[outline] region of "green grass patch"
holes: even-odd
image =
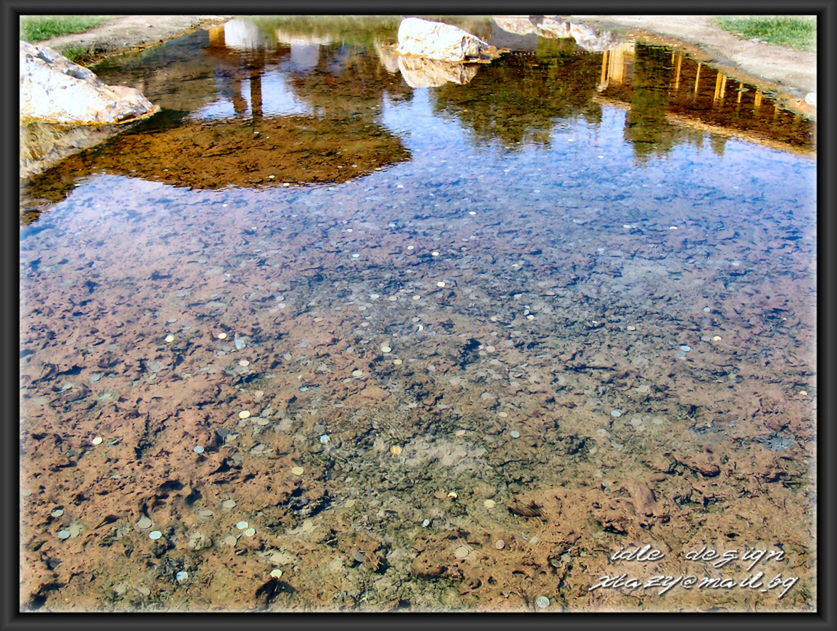
[[[801,50],[816,50],[816,18],[812,16],[754,16],[746,17],[717,17],[715,21],[719,27],[732,33],[748,39],[756,38],[766,42],[782,45]]]
[[[83,32],[92,29],[115,16],[69,15],[40,15],[36,16],[20,16],[20,39],[31,43],[48,39],[56,36]]]

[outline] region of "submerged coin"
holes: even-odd
[[[548,598],[545,596],[539,596],[536,600],[536,606],[539,608],[543,609],[549,606],[550,602]]]
[[[187,580],[189,575],[188,576],[188,572],[184,571],[178,571],[175,575],[176,580],[179,582],[183,582]]]
[[[248,528],[249,525],[247,521],[239,521],[236,525],[236,526],[239,530],[243,530]]]
[[[490,499],[488,499],[484,501],[484,505],[486,509],[490,510],[494,508],[496,506],[496,502]]]
[[[691,348],[687,345],[682,345],[679,347],[681,351],[687,352],[691,350]]]
[[[459,559],[463,559],[467,557],[470,553],[470,549],[466,546],[463,545],[456,548],[454,552],[455,557]]]
[[[245,359],[242,359],[238,361],[238,364],[243,367],[245,367],[249,366],[250,362],[249,361]]]
[[[393,445],[390,450],[392,454],[392,455],[397,456],[401,454],[403,450],[401,446],[397,445]]]
[[[304,471],[303,467],[296,466],[291,469],[291,473],[298,476],[302,475]]]
[[[56,517],[56,518],[62,516],[64,513],[63,509],[57,508],[59,509],[56,509],[51,512],[51,516]]]
[[[520,437],[521,435],[518,431],[514,430],[513,429],[510,433],[510,436],[515,439]]]
[[[323,444],[327,444],[330,440],[330,438],[328,434],[324,434],[320,436],[319,441],[319,442]]]
[[[141,529],[145,529],[150,528],[153,524],[152,520],[146,516],[142,516],[136,523],[136,526]]]
[[[170,334],[166,336],[165,341],[170,343],[171,342],[175,341],[173,340],[175,339],[173,335]]]
[[[255,533],[256,532],[254,528],[250,527],[244,531],[244,534],[249,537],[252,537]]]
[[[384,353],[388,353],[391,352],[392,348],[390,346],[386,345],[382,345],[381,347],[381,351]]]
[[[103,440],[101,436],[96,436],[91,441],[93,445],[97,445],[101,444]]]
[[[222,340],[227,338],[227,334],[222,332],[217,335],[217,338]]]
[[[242,419],[246,419],[250,417],[251,415],[250,411],[246,410],[242,410],[244,411],[239,412],[239,417]]]
[[[279,578],[283,575],[283,571],[279,568],[275,568],[270,572],[270,576],[275,578]]]
[[[149,538],[152,540],[158,540],[162,535],[161,531],[157,530],[156,530],[149,532]]]
[[[394,361],[393,359],[393,364],[397,366],[402,365],[402,363],[403,363],[401,359],[395,359]]]
[[[68,539],[71,535],[69,531],[70,530],[63,529],[58,531],[57,535],[59,539]]]
[[[505,547],[505,541],[502,539],[498,539],[495,543],[494,545],[496,549],[501,550]]]
[[[193,447],[193,450],[194,452],[199,454],[204,453],[205,450],[204,447],[200,446],[201,445],[197,445]]]

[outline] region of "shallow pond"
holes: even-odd
[[[46,610],[648,610],[809,610],[815,607],[814,462],[816,427],[816,165],[813,124],[777,107],[755,87],[742,85],[672,49],[614,40],[605,51],[586,50],[573,40],[511,34],[490,20],[466,19],[463,26],[510,52],[489,64],[453,67],[397,57],[390,52],[399,20],[258,18],[203,31],[93,68],[104,82],[139,87],[163,111],[101,145],[68,158],[28,183],[21,195],[21,353],[22,607]],[[740,581],[757,570],[797,582],[777,589],[596,586],[603,575],[725,577]],[[686,555],[701,548],[783,551],[756,568],[738,560],[719,568]],[[652,561],[612,560],[615,550],[652,544],[664,555]]]

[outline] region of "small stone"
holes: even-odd
[[[243,530],[248,528],[249,525],[247,521],[241,521],[237,522],[236,526],[239,530]]]
[[[246,410],[242,410],[244,411],[239,412],[239,417],[242,419],[246,419],[250,417],[251,415],[250,411]]]
[[[719,342],[717,341],[721,341],[722,338],[719,336],[717,335],[712,337],[712,341]]]
[[[379,298],[379,294],[375,293],[371,293],[369,296],[370,299],[374,300],[378,298]]]
[[[437,251],[434,251],[430,253],[433,257],[437,257],[441,254]]]
[[[59,530],[57,534],[58,538],[64,540],[70,538],[71,535],[68,529],[63,529]]]
[[[403,363],[401,359],[396,359],[392,361],[394,365],[399,366]]]
[[[250,527],[244,531],[244,534],[249,537],[250,537],[254,536],[256,531],[254,528]]]
[[[144,530],[150,528],[153,524],[152,520],[146,516],[142,516],[136,523],[137,528]]]
[[[381,347],[381,351],[384,353],[390,353],[392,349],[390,346],[386,345],[382,345]]]
[[[421,526],[426,528],[427,527],[430,525],[431,521],[428,519],[424,519],[421,524]]]
[[[456,499],[458,498],[458,494],[456,492],[452,491],[447,494],[447,495],[448,498],[452,499]]]
[[[327,444],[330,440],[330,438],[328,434],[324,434],[319,437],[319,442],[323,444]]]
[[[222,332],[217,335],[217,338],[222,340],[227,338],[227,334]]]
[[[465,436],[466,432],[464,429],[460,429],[455,431],[455,436],[460,437],[461,437]]]
[[[354,253],[350,256],[352,256],[352,258],[359,258],[360,255],[358,253]]]
[[[393,302],[398,300],[398,297],[394,295],[389,297],[388,296],[388,300]]]
[[[687,345],[682,345],[679,347],[681,351],[687,352],[691,350],[691,348]]]
[[[711,308],[708,306],[707,306],[703,308],[703,311],[707,313],[711,312]]]
[[[515,439],[520,438],[521,434],[517,431],[516,430],[512,430],[510,433],[510,436]]]
[[[275,568],[270,572],[270,576],[274,578],[279,578],[283,575],[283,571],[279,568]]]
[[[530,314],[526,316],[528,320],[532,320],[534,319],[534,315]]]
[[[188,572],[182,570],[177,572],[175,576],[176,580],[180,583],[185,582],[188,578]]]
[[[296,466],[291,469],[291,473],[295,475],[300,476],[302,475],[304,471],[303,467]]]
[[[454,552],[454,556],[459,559],[463,559],[467,557],[470,553],[470,549],[466,546],[463,545],[456,548]]]
[[[250,365],[250,363],[249,361],[245,359],[242,359],[238,361],[238,365],[244,367],[246,367]]]
[[[446,285],[447,284],[443,281],[439,281],[435,284],[440,288],[444,288]]]
[[[416,301],[420,300],[421,296],[417,294],[412,297],[412,300]]]
[[[91,441],[93,445],[97,445],[101,444],[103,440],[101,436],[96,436]]]
[[[161,539],[162,535],[161,531],[157,530],[156,530],[149,532],[149,538],[152,540],[156,540]]]
[[[393,456],[400,456],[403,450],[402,447],[398,445],[395,445],[390,448],[390,451]]]
[[[612,417],[617,418],[621,416],[623,412],[617,409],[613,409],[615,410],[611,410],[611,415]]]
[[[51,516],[56,518],[61,517],[64,513],[63,509],[59,508],[57,508],[51,512]]]
[[[227,499],[221,502],[221,508],[226,511],[232,510],[236,506],[236,502],[231,499]]]
[[[628,331],[636,331],[636,327],[632,325],[629,325],[626,327]]]
[[[169,343],[174,341],[174,339],[175,339],[173,335],[170,334],[165,337],[165,341]]]
[[[200,454],[205,452],[205,448],[199,445],[197,445],[193,447],[193,451],[196,453]]]
[[[496,501],[489,499],[488,499],[484,501],[484,507],[489,510],[493,509],[496,505]]]
[[[491,353],[495,352],[496,350],[496,349],[493,345],[489,345],[485,347],[486,352]]]
[[[359,378],[363,377],[363,373],[362,371],[358,369],[359,370],[355,370],[351,373],[353,377],[358,378]]]
[[[539,596],[536,600],[536,606],[541,609],[544,609],[550,605],[550,603],[549,599],[545,596]]]
[[[505,541],[502,539],[498,539],[495,543],[494,545],[496,549],[501,550],[505,547]]]
[[[802,396],[807,396],[807,391],[803,390],[802,390],[798,393]]]

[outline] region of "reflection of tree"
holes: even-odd
[[[661,154],[669,151],[674,144],[674,134],[665,117],[668,105],[668,86],[671,79],[671,53],[663,48],[646,46],[638,43],[635,48],[635,56],[634,73],[632,81],[631,107],[627,115],[625,126],[625,139],[633,143],[635,156],[641,158],[649,155],[654,151]]]
[[[489,142],[495,138],[508,145],[516,145],[526,142],[546,145],[549,141],[552,129],[558,119],[568,119],[580,115],[598,120],[600,108],[591,101],[599,78],[602,56],[585,54],[572,56],[561,54],[561,43],[549,47],[534,65],[531,56],[510,55],[482,68],[468,85],[445,85],[433,90],[435,111],[454,115],[471,129],[477,138]]]
[[[330,45],[321,47],[317,66],[311,71],[302,75],[292,75],[289,83],[298,97],[309,104],[321,115],[339,117],[353,115],[370,116],[376,114],[385,94],[397,100],[409,99],[413,91],[402,80],[400,75],[390,74],[380,63],[375,53],[368,48]]]

